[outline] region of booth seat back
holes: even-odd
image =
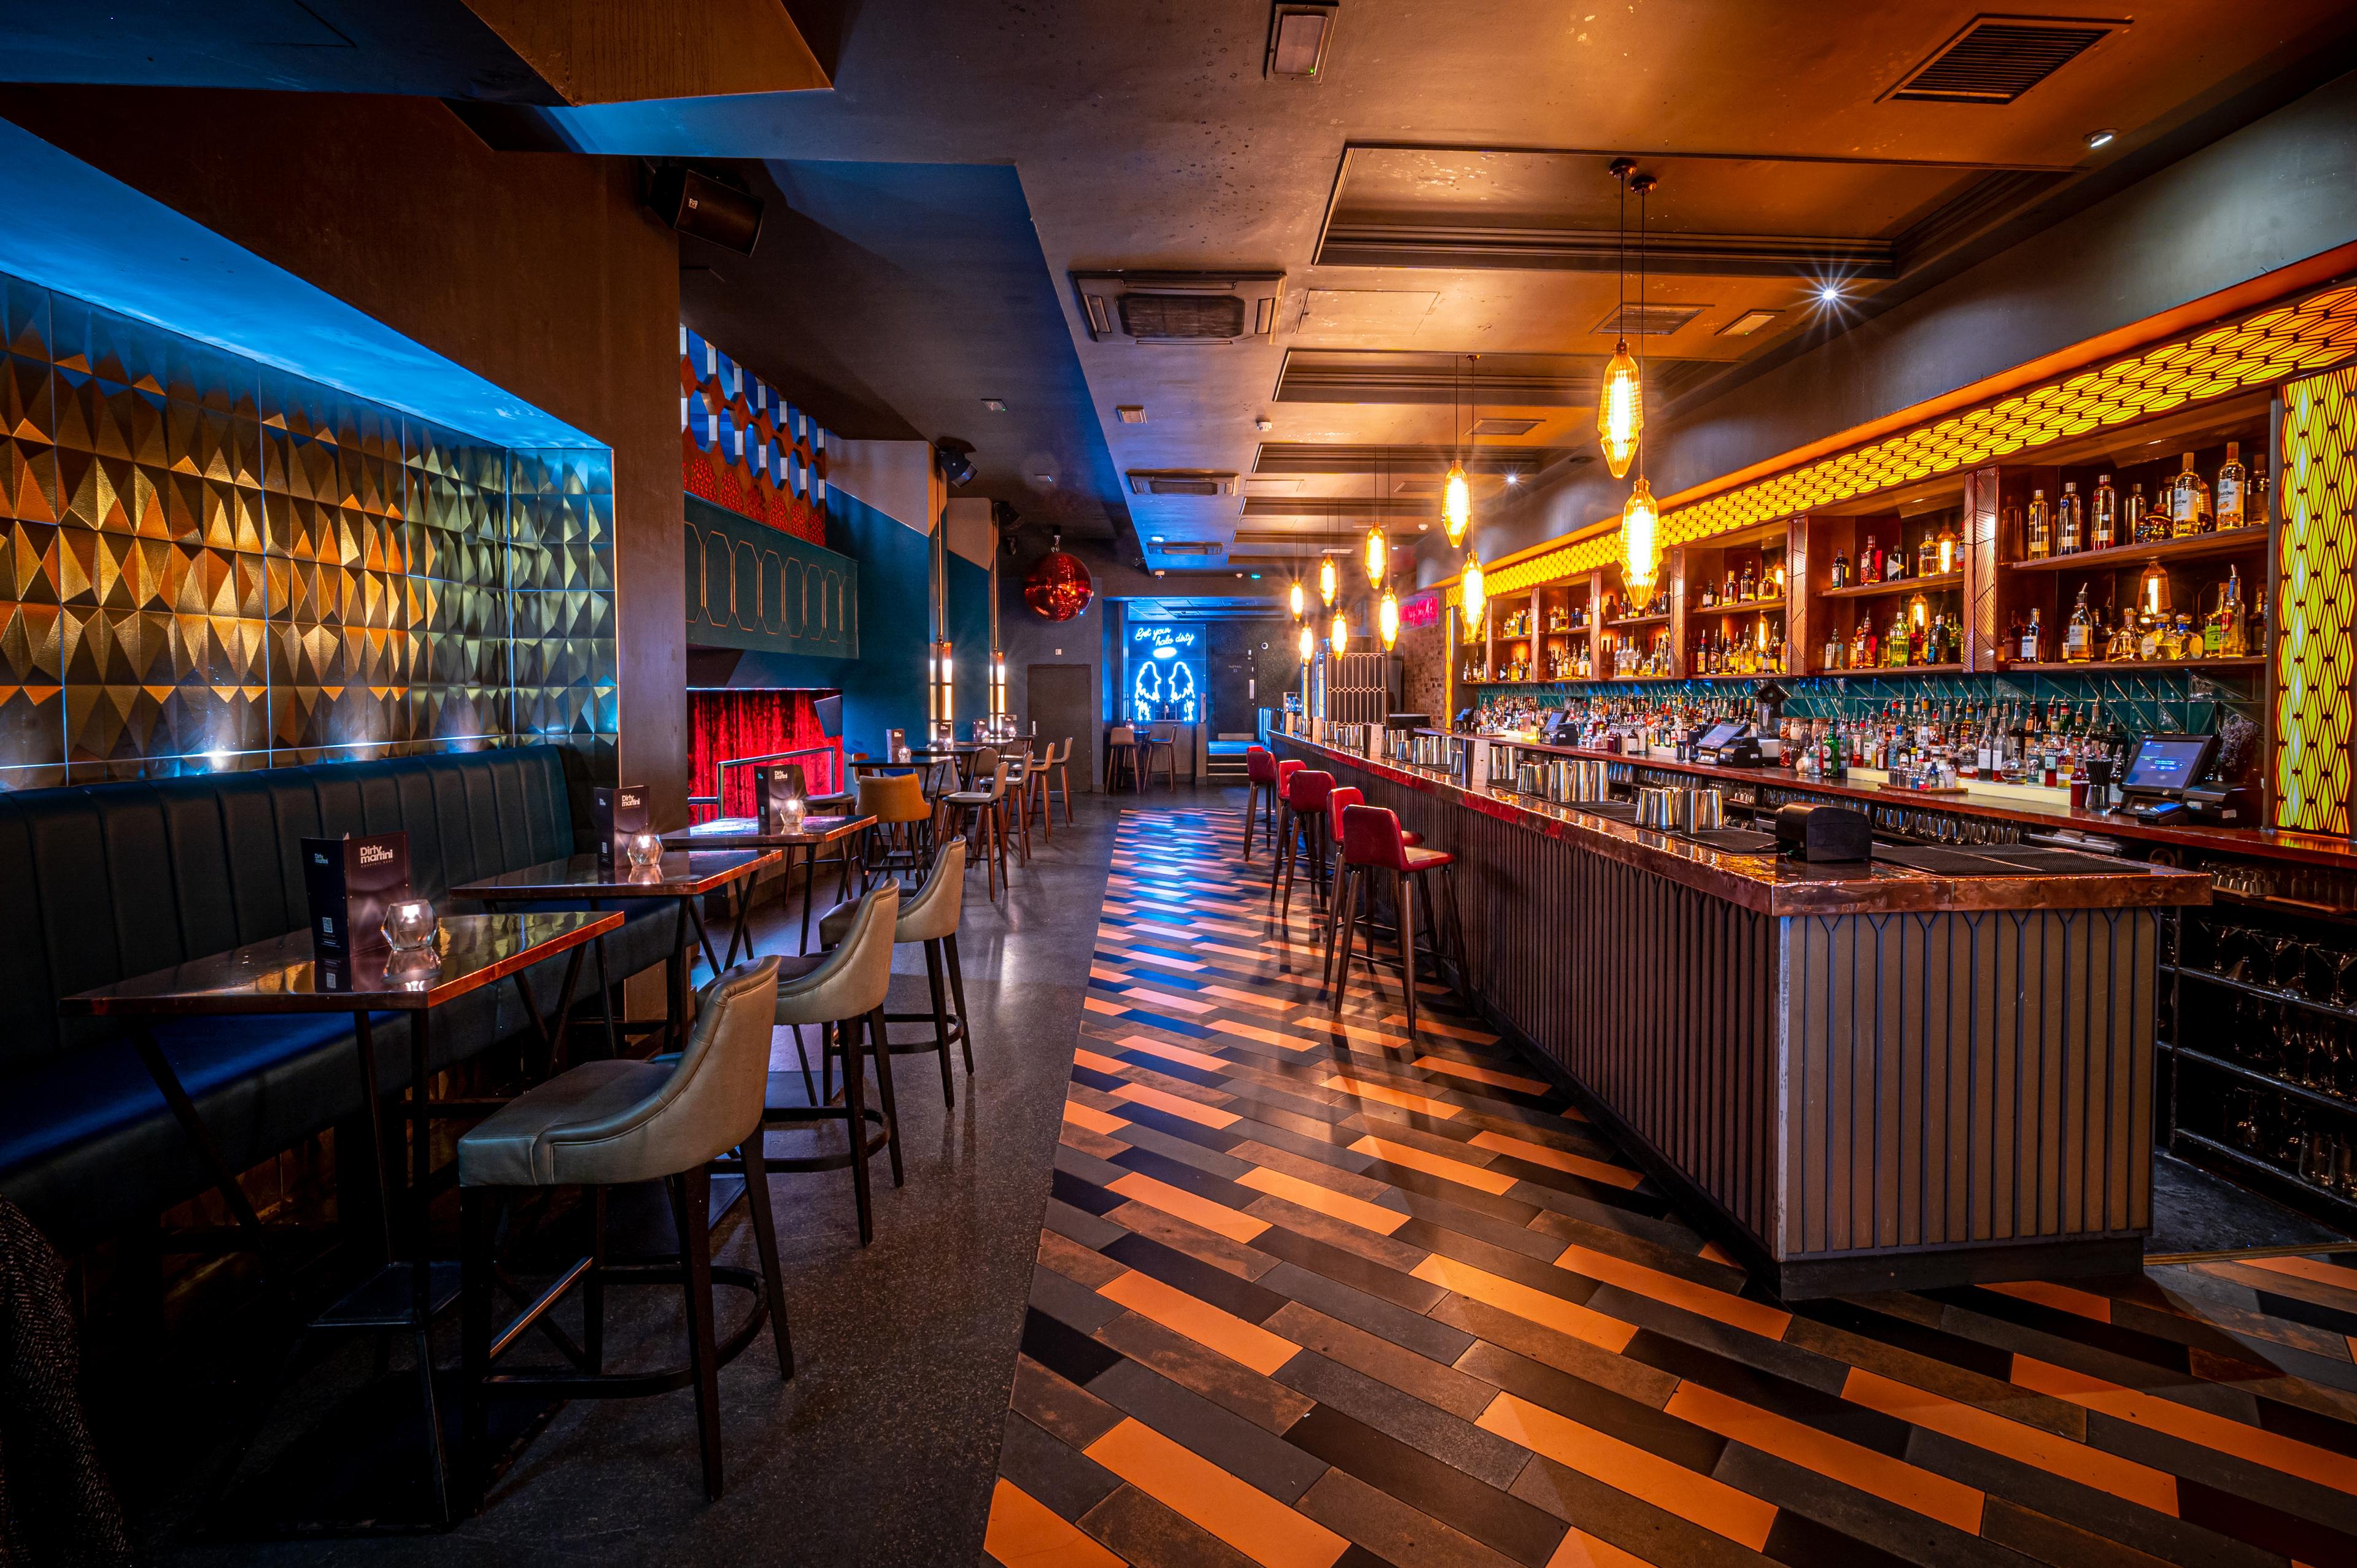
[[[578,754],[541,746],[0,793],[0,1074],[113,1035],[105,1020],[59,1019],[57,998],[294,930],[308,919],[298,840],[399,831],[409,832],[414,886],[442,905],[449,886],[575,853],[576,816],[567,768],[579,769]]]

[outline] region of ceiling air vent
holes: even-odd
[[[1130,470],[1127,475],[1130,490],[1135,494],[1158,496],[1219,497],[1236,494],[1237,476],[1232,472],[1183,469],[1168,470]]]
[[[1611,336],[1665,336],[1674,334],[1711,306],[1624,306],[1609,314],[1592,330],[1595,334]]]
[[[1154,553],[1170,557],[1204,557],[1225,555],[1225,545],[1218,542],[1168,542],[1154,546]]]
[[[1985,16],[1978,17],[1883,95],[1886,100],[2002,105],[2010,103],[2125,23],[2105,20]]]
[[[1275,324],[1284,275],[1280,271],[1229,274],[1110,271],[1071,274],[1090,338],[1097,341],[1126,339],[1143,344],[1227,344],[1269,337]]]
[[[1480,418],[1471,425],[1470,434],[1475,436],[1506,437],[1522,435],[1537,427],[1541,422],[1537,419],[1491,415]]]

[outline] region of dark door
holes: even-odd
[[[1069,773],[1077,789],[1093,790],[1095,777],[1094,668],[1087,664],[1033,664],[1028,666],[1026,718],[1036,722],[1039,748],[1060,744],[1068,736],[1073,740]]]

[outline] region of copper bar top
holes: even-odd
[[[1513,739],[1507,736],[1458,736],[1561,757],[1623,763],[1684,772],[1724,781],[1765,784],[1882,803],[1913,803],[1924,810],[2018,822],[2046,832],[2062,828],[2114,838],[2129,838],[2230,854],[2289,860],[2310,865],[2357,869],[2357,843],[2329,834],[2273,830],[2148,824],[2121,813],[2043,805],[2033,801],[1975,800],[1968,795],[1931,794],[1902,789],[1817,780],[1779,767],[1729,768]]]
[[[663,835],[662,843],[667,850],[685,850],[806,847],[833,842],[875,823],[874,816],[841,815],[806,815],[798,832],[765,831],[757,818],[718,818]]]
[[[2212,895],[2210,875],[2123,861],[2117,874],[1944,877],[1879,861],[1850,864],[1813,863],[1715,849],[1566,805],[1536,800],[1497,787],[1467,789],[1445,771],[1363,756],[1288,735],[1277,736],[1294,746],[1403,786],[1427,793],[1770,916],[1835,916],[1990,910],[2151,908],[2208,903]],[[1713,770],[1742,776],[1749,770]]]
[[[478,880],[450,890],[452,897],[490,903],[541,899],[596,897],[627,898],[700,897],[780,861],[780,850],[667,850],[658,864],[640,871],[619,860],[604,860],[593,854],[584,854]]]
[[[617,929],[624,918],[619,911],[522,914],[445,915],[434,950],[399,956],[382,947],[366,949],[338,965],[317,961],[307,929],[59,999],[59,1012],[68,1015],[178,1016],[427,1009],[435,1007]]]

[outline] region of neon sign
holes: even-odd
[[[1201,701],[1201,632],[1164,626],[1140,626],[1130,628],[1129,641],[1134,664],[1128,704],[1132,722],[1198,722]]]

